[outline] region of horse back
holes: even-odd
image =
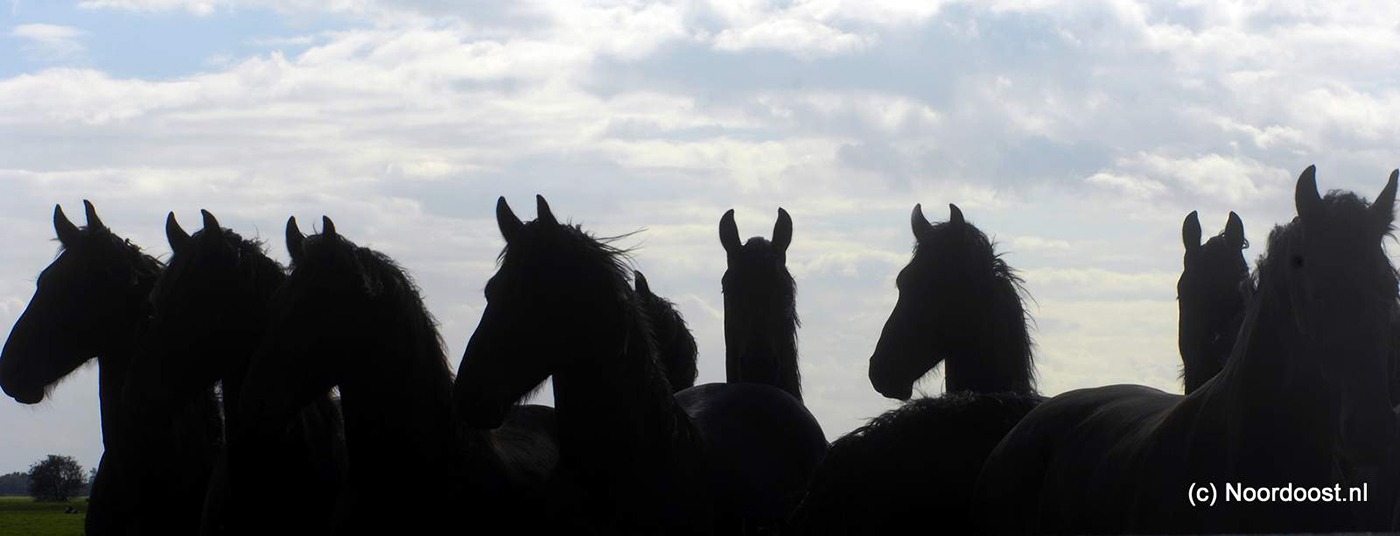
[[[800,401],[781,389],[766,385],[750,383],[712,383],[685,389],[674,395],[703,438],[706,463],[719,509],[745,519],[782,521],[795,505],[808,479],[824,457],[828,444],[818,422]]]
[[[1150,445],[1153,432],[1182,397],[1138,385],[1116,385],[1066,392],[1043,403],[1026,415],[1006,436],[988,458],[976,483],[973,517],[985,530],[996,533],[1055,532],[1121,532],[1122,518],[1130,506],[1134,489],[1127,489],[1128,483],[1152,487],[1128,474]]]

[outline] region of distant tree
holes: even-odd
[[[72,457],[66,456],[49,455],[46,459],[32,465],[29,472],[29,494],[38,501],[66,501],[75,496],[86,482],[84,469]]]
[[[14,472],[9,474],[0,475],[0,496],[19,496],[28,495],[29,483],[29,477],[27,472]]]

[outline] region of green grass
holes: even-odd
[[[55,536],[82,535],[87,504],[85,496],[66,502],[36,502],[28,497],[6,497],[0,497],[0,536]],[[80,514],[65,514],[64,509],[70,506],[77,508]]]

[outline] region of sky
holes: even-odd
[[[0,260],[0,327],[5,334],[26,307],[38,273],[54,258],[53,205],[81,220],[83,198],[92,200],[109,227],[163,259],[169,254],[162,223],[170,210],[191,230],[207,208],[228,228],[266,240],[272,257],[287,262],[282,231],[288,215],[310,223],[328,214],[347,238],[391,255],[417,278],[456,366],[485,305],[482,290],[503,244],[494,221],[494,200],[503,194],[522,218],[534,218],[533,195],[543,194],[557,214],[603,236],[643,230],[627,242],[655,292],[676,301],[699,342],[701,382],[723,381],[720,216],[733,207],[741,236],[770,235],[779,206],[793,215],[794,235],[787,263],[797,282],[804,399],[832,440],[896,405],[869,387],[866,364],[897,295],[893,279],[911,255],[910,209],[919,202],[932,220],[945,220],[950,201],[990,236],[1027,283],[1040,389],[1045,395],[1106,384],[1137,383],[1179,393],[1175,285],[1181,269],[1181,219],[1196,209],[1208,236],[1221,230],[1231,209],[1242,216],[1255,259],[1271,226],[1293,217],[1292,186],[1304,166],[1317,164],[1319,185],[1375,196],[1399,161],[1400,3],[1059,0],[960,2],[831,1],[521,2],[410,0],[8,0],[0,3],[0,223],[7,246]],[[92,468],[101,454],[95,366],[77,371],[37,407],[0,398],[0,473],[23,470],[47,454],[68,454]],[[925,395],[943,391],[937,368],[918,385]]]

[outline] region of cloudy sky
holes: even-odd
[[[1400,158],[1395,117],[1400,117],[1400,7],[1393,3],[1055,1],[965,3],[920,1],[467,2],[391,0],[9,0],[0,6],[0,224],[7,240],[0,262],[0,323],[6,333],[29,301],[36,275],[54,257],[53,204],[80,216],[82,198],[92,199],[109,226],[159,256],[168,255],[161,222],[171,209],[192,229],[206,207],[231,228],[266,239],[274,256],[285,261],[281,227],[289,214],[308,222],[329,214],[342,234],[393,256],[417,276],[456,364],[485,303],[480,292],[502,243],[493,220],[494,200],[504,194],[523,217],[533,217],[532,195],[545,194],[557,213],[605,236],[646,228],[631,241],[654,290],[677,301],[699,340],[701,382],[723,379],[720,215],[732,206],[743,236],[770,234],[779,205],[793,215],[795,232],[787,263],[798,281],[802,364],[808,403],[832,439],[891,407],[866,381],[866,362],[896,297],[893,279],[910,254],[909,210],[920,201],[932,219],[945,219],[949,201],[998,241],[1033,297],[1040,388],[1045,393],[1127,381],[1178,392],[1175,287],[1181,264],[1180,223],[1187,212],[1199,209],[1208,235],[1220,230],[1230,209],[1242,215],[1256,256],[1269,227],[1292,216],[1292,181],[1307,164],[1318,164],[1320,185],[1375,195]],[[83,368],[36,408],[0,399],[0,473],[21,470],[47,453],[68,454],[93,467],[101,454],[95,368]],[[937,371],[920,384],[928,395],[942,391]]]

